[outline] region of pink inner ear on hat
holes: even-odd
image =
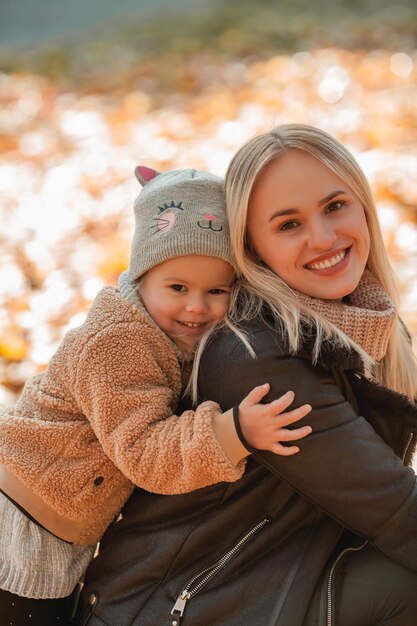
[[[136,167],[135,172],[136,176],[139,178],[138,174],[139,175],[147,182],[148,182],[157,176],[159,172],[151,168],[144,166],[140,165]]]

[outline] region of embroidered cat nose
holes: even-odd
[[[217,216],[212,215],[208,214],[204,214],[203,216],[204,218],[209,220],[214,221],[218,219]]]

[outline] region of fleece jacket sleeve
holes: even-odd
[[[156,351],[151,339],[138,335],[138,326],[127,322],[112,325],[100,331],[89,340],[79,360],[77,368],[75,395],[79,404],[93,429],[106,454],[123,474],[135,484],[149,491],[162,494],[173,494],[184,493],[222,481],[236,481],[243,474],[245,462],[234,465],[225,454],[215,437],[212,425],[213,414],[220,408],[213,402],[204,402],[195,411],[186,411],[180,416],[172,415],[172,407],[176,406],[178,399],[172,389],[175,376],[171,376],[176,357],[167,353],[161,357],[161,350]]]
[[[324,367],[311,365],[310,360],[284,355],[275,344],[271,330],[251,334],[251,342],[259,358],[252,359],[241,342],[230,336],[216,337],[203,354],[200,372],[200,388],[204,398],[208,395],[226,407],[234,404],[255,385],[269,382],[271,387],[267,402],[290,390],[295,392],[294,408],[305,403],[311,404],[314,410],[292,428],[307,424],[312,426],[313,433],[299,441],[300,452],[295,456],[283,457],[264,451],[254,455],[255,460],[263,465],[323,511],[346,527],[369,539],[382,551],[395,560],[417,571],[417,500],[416,477],[412,469],[404,466],[402,461],[374,430],[364,417],[356,414],[341,392],[330,372]],[[227,371],[227,386],[223,383]]]

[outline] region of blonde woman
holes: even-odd
[[[236,302],[234,318],[250,345],[226,327],[216,333],[205,347],[199,366],[199,399],[212,398],[223,407],[234,406],[234,420],[242,443],[252,454],[243,477],[234,484],[225,483],[180,496],[164,498],[136,491],[124,511],[124,519],[107,533],[101,555],[93,563],[86,579],[84,608],[77,624],[117,626],[132,625],[237,626],[242,624],[268,626],[413,626],[417,613],[417,479],[409,466],[417,432],[417,368],[408,333],[398,317],[395,288],[368,182],[351,154],[332,137],[313,127],[286,124],[251,140],[236,153],[225,179],[232,243],[243,287]],[[309,402],[314,409],[308,417],[314,432],[300,444],[301,453],[287,459],[248,446],[253,433],[240,420],[238,401],[250,388],[267,379],[274,398],[291,387],[298,403]]]

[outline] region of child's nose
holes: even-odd
[[[194,296],[189,299],[186,305],[186,309],[188,312],[201,313],[205,311],[206,309],[206,303],[204,297]]]

